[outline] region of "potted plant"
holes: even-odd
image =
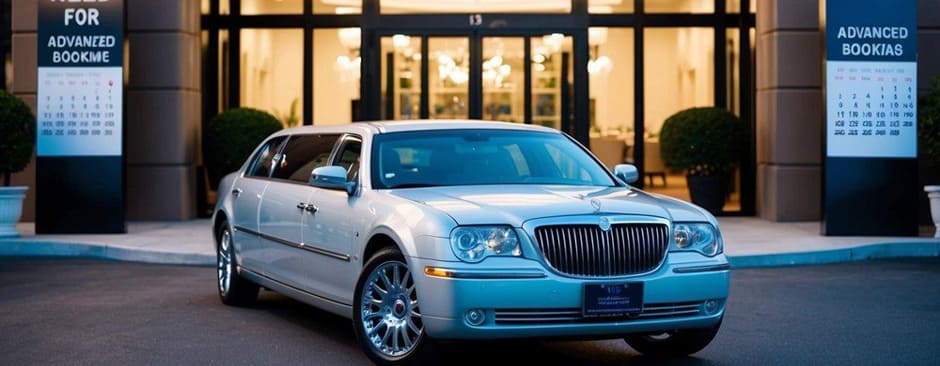
[[[722,109],[713,107],[699,107],[681,111],[669,117],[664,123],[659,135],[662,159],[666,167],[672,170],[685,170],[692,202],[715,214],[721,213],[727,196],[731,176],[738,165],[745,145],[745,127],[734,114]]]
[[[235,108],[223,112],[211,119],[207,127],[205,143],[205,160],[210,186],[214,189],[225,175],[238,170],[257,146],[267,137],[282,128],[282,123],[269,113],[255,109],[247,108]]]
[[[35,119],[28,105],[19,98],[5,91],[0,90],[0,172],[3,176],[3,185],[0,189],[0,237],[15,237],[20,236],[15,227],[21,216],[23,202],[28,186],[17,186],[11,187],[11,175],[24,170],[31,158],[35,142]]]
[[[928,163],[930,167],[937,168],[940,164],[940,75],[933,77],[931,81],[931,91],[920,99],[918,123],[919,145],[921,155]],[[924,188],[930,201],[930,211],[936,230],[934,237],[940,238],[940,185],[926,185]]]

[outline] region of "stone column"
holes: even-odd
[[[127,200],[128,220],[185,220],[195,217],[196,187],[195,167],[199,154],[201,121],[200,4],[199,0],[126,0],[129,53],[126,113]]]
[[[34,0],[13,0],[11,4],[11,30],[12,34],[11,41],[13,73],[6,76],[12,79],[12,85],[11,92],[24,100],[31,108],[35,115],[37,92],[37,19],[38,2]],[[22,185],[29,186],[24,203],[21,221],[35,221],[35,199],[36,195],[35,182],[35,159],[34,157],[25,170],[12,176],[12,186]]]
[[[821,100],[821,49],[818,14],[819,0],[758,0],[756,11],[757,23],[756,97],[757,169],[758,212],[760,217],[773,221],[792,221],[819,220],[821,213],[821,157],[822,129]]]

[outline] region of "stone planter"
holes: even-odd
[[[718,174],[709,176],[695,176],[687,175],[687,181],[691,199],[693,203],[705,209],[714,215],[719,215],[722,211],[728,194],[729,178],[729,174]]]
[[[934,237],[936,238],[940,238],[940,185],[929,185],[924,187],[925,193],[926,191],[930,202],[930,210],[931,214],[936,230]]]
[[[28,186],[16,186],[14,187],[0,187],[0,238],[18,237],[19,233],[16,229],[16,225],[21,216],[23,203]]]

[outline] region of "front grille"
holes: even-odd
[[[661,303],[645,304],[641,313],[629,317],[613,318],[592,317],[588,318],[582,317],[582,311],[578,308],[532,309],[495,309],[494,316],[496,324],[505,325],[524,325],[578,323],[597,322],[626,321],[637,319],[656,319],[693,316],[701,314],[702,302],[684,302],[682,303]]]
[[[665,224],[632,223],[611,225],[610,230],[605,231],[596,225],[566,225],[544,226],[535,229],[535,238],[538,246],[549,265],[560,272],[576,276],[597,277],[618,276],[645,273],[656,269],[664,259],[668,249],[668,229]]]

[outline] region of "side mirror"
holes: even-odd
[[[614,167],[614,175],[621,180],[627,184],[631,184],[639,180],[639,174],[637,169],[634,165],[630,164],[619,164]]]
[[[347,180],[346,182],[347,172],[342,166],[324,166],[316,168],[312,171],[309,183],[311,186],[328,189],[347,190]]]

